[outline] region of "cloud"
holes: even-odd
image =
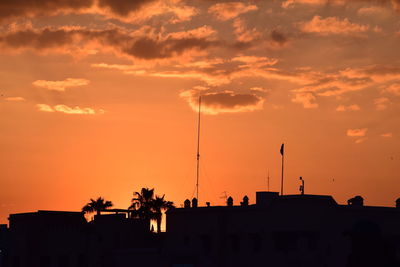
[[[364,7],[360,8],[357,12],[358,15],[363,16],[367,16],[375,18],[377,17],[382,18],[382,19],[387,17],[390,16],[390,10],[382,6],[367,6],[369,7]]]
[[[218,3],[213,5],[208,9],[208,13],[212,14],[216,19],[223,21],[229,20],[235,18],[241,14],[248,13],[246,12],[254,11],[258,9],[256,5],[248,4],[246,4],[242,2],[227,2],[225,3]]]
[[[391,101],[387,98],[385,97],[379,97],[381,98],[376,98],[374,101],[375,106],[376,110],[381,111],[387,109],[388,105],[390,102]]]
[[[45,88],[49,90],[59,91],[61,92],[65,91],[66,88],[73,87],[83,86],[88,85],[90,81],[85,79],[83,79],[67,78],[67,79],[60,81],[59,81],[37,80],[32,83],[34,86],[39,87]]]
[[[285,35],[277,30],[273,30],[270,35],[270,37],[273,43],[274,44],[280,47],[282,47],[286,45],[288,41]]]
[[[98,6],[98,7],[102,8],[106,8],[114,14],[116,14],[120,16],[128,16],[131,12],[136,11],[140,9],[146,5],[157,1],[155,0],[136,0],[132,1],[126,0],[97,0]]]
[[[315,16],[308,22],[304,22],[299,24],[300,28],[303,32],[310,33],[314,33],[322,35],[338,34],[347,35],[361,33],[365,32],[369,30],[369,25],[362,25],[350,22],[347,18],[341,20],[340,18],[334,17],[323,18],[320,16]]]
[[[324,4],[328,1],[326,0],[287,0],[281,3],[283,8],[288,8],[296,4],[301,4],[318,5]]]
[[[368,65],[364,67],[356,68],[348,68],[340,72],[342,76],[352,79],[367,79],[371,80],[375,82],[385,82],[400,79],[400,66],[388,64],[375,64],[373,65]]]
[[[374,5],[382,5],[387,4],[391,5],[393,9],[399,11],[400,9],[400,0],[285,0],[282,4],[282,8],[287,8],[292,7],[297,4],[318,5],[330,5],[343,6],[358,3],[368,3]]]
[[[393,84],[389,86],[385,89],[384,88],[384,92],[385,92],[398,96],[400,96],[400,83],[395,83],[397,84]]]
[[[6,97],[5,100],[8,101],[18,102],[25,101],[25,98],[21,97]]]
[[[25,0],[19,0],[15,1],[9,0],[2,0],[0,3],[0,21],[11,18],[14,19],[19,17],[24,18],[31,18],[45,16],[51,16],[61,14],[99,14],[109,18],[117,19],[128,22],[140,22],[151,18],[155,16],[165,15],[169,15],[170,19],[165,23],[174,23],[188,20],[197,13],[196,9],[183,3],[185,1],[175,0],[43,0],[39,1]]]
[[[215,114],[228,113],[249,112],[251,111],[262,110],[265,99],[264,98],[253,93],[236,93],[231,91],[209,92],[206,91],[201,93],[202,112],[206,114],[217,115]],[[198,100],[199,90],[188,90],[181,93],[180,96],[185,99],[193,110],[196,111],[198,110]]]
[[[103,114],[105,110],[100,109],[96,111],[95,109],[91,108],[80,108],[79,106],[71,107],[62,104],[58,105],[52,106],[45,104],[38,104],[36,105],[39,111],[46,112],[58,112],[66,114],[90,115]]]
[[[0,20],[5,18],[18,17],[28,17],[41,16],[45,15],[47,16],[62,13],[72,12],[73,11],[78,12],[84,9],[90,8],[93,4],[95,0],[43,0],[39,1],[25,0],[2,0],[0,3]]]
[[[246,66],[254,66],[254,64],[258,66],[256,67],[270,66],[274,65],[278,63],[278,60],[274,58],[263,57],[257,56],[251,56],[239,55],[237,56],[232,58],[231,61],[235,62],[239,62],[246,63],[245,67]]]
[[[343,106],[345,105],[339,105],[336,109],[336,111],[344,112],[345,111],[359,111],[360,109],[361,108],[357,105],[353,104],[354,105]]]
[[[362,128],[360,129],[348,129],[347,132],[347,136],[352,137],[364,137],[366,134],[368,129],[366,128]]]
[[[360,138],[355,140],[355,143],[358,144],[365,142],[368,138],[364,137],[366,138]]]
[[[37,104],[36,107],[37,107],[39,111],[46,112],[54,112],[54,109],[50,106],[46,104]]]
[[[309,109],[317,108],[319,104],[315,103],[316,99],[316,98],[313,94],[308,92],[309,93],[296,93],[294,97],[294,98],[291,99],[292,102],[302,104],[304,108]]]
[[[251,91],[258,92],[262,92],[266,93],[264,92],[269,92],[269,90],[265,88],[261,87],[253,87],[249,89]]]
[[[236,36],[236,40],[238,41],[237,47],[246,47],[251,45],[251,42],[258,40],[261,38],[261,33],[255,28],[249,29],[243,19],[238,18],[234,20],[233,24],[234,32]]]
[[[107,52],[111,50],[118,54],[146,60],[171,58],[172,57],[181,55],[188,51],[199,50],[205,51],[213,47],[218,46],[222,44],[213,38],[214,31],[208,26],[204,26],[199,28],[184,32],[178,32],[165,34],[159,33],[155,33],[153,28],[144,27],[140,30],[130,32],[117,27],[115,28],[103,30],[91,30],[83,28],[62,28],[56,29],[46,28],[38,30],[30,29],[18,30],[0,34],[0,45],[6,48],[17,49],[33,49],[41,51],[49,50],[60,51],[70,54],[78,47],[82,50],[93,51],[94,48],[101,49]]]
[[[381,137],[385,138],[389,138],[393,137],[393,135],[390,131],[389,133],[385,133],[381,134]]]
[[[230,83],[234,80],[249,77],[276,78],[274,76],[285,75],[285,73],[280,74],[274,69],[269,68],[277,63],[279,61],[274,58],[263,57],[250,55],[239,54],[232,58],[223,59],[219,58],[209,58],[205,57],[199,61],[190,61],[174,64],[158,65],[159,69],[149,68],[148,65],[142,66],[136,63],[132,65],[109,64],[105,63],[92,64],[92,67],[120,70],[126,74],[130,74],[140,76],[148,76],[170,78],[195,79],[203,81],[212,86],[219,86]],[[284,79],[290,79],[285,77]]]
[[[297,80],[305,86],[294,89],[291,91],[297,93],[300,92],[313,92],[319,96],[329,97],[336,96],[351,92],[363,90],[372,87],[388,87],[385,83],[393,81],[394,82],[400,79],[400,67],[395,65],[383,64],[377,64],[354,68],[347,68],[343,70],[339,70],[334,72],[326,72],[307,70],[299,70],[291,76],[293,77],[302,78]],[[395,93],[396,88],[395,84],[391,89],[391,93]],[[384,89],[383,92],[387,92]]]

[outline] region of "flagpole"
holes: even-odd
[[[284,144],[282,144],[281,149],[282,160],[281,167],[282,165],[281,174],[281,196],[283,195],[284,185]]]

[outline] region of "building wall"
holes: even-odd
[[[176,209],[168,213],[167,222],[167,241],[165,255],[169,255],[168,265],[190,263],[194,266],[333,266],[346,266],[353,249],[354,228],[360,222],[370,222],[377,225],[382,233],[382,240],[372,245],[377,247],[382,246],[381,241],[392,239],[399,241],[400,211],[394,208],[350,207],[338,205],[330,196],[297,196],[279,197],[267,205],[255,205],[249,206],[188,208]],[[400,246],[398,244],[394,246],[398,254]]]

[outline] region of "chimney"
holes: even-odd
[[[243,200],[240,204],[242,205],[240,206],[248,206],[249,202],[249,199],[246,194],[243,198]]]
[[[188,199],[187,198],[184,202],[184,208],[190,208],[191,204],[190,200]]]
[[[227,206],[233,206],[233,198],[230,196],[227,200]]]
[[[348,205],[351,206],[363,206],[364,204],[364,199],[360,196],[356,196],[352,198],[347,201]]]
[[[193,198],[192,201],[192,208],[197,208],[198,206],[198,202],[197,198]]]

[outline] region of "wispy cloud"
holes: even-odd
[[[265,100],[264,97],[258,95],[254,93],[237,93],[230,91],[220,91],[214,92],[206,89],[201,93],[202,105],[202,113],[214,115],[224,113],[230,113],[249,112],[263,109],[263,105]],[[198,101],[199,91],[195,89],[191,89],[193,90],[188,90],[181,93],[180,96],[187,101],[191,108],[196,111],[198,110]]]
[[[208,12],[212,14],[215,18],[219,20],[224,21],[235,18],[239,15],[242,14],[252,11],[253,11],[258,9],[256,5],[251,4],[247,4],[243,2],[227,2],[225,3],[218,3],[211,6],[208,10]]]
[[[342,19],[335,17],[331,17],[323,18],[320,16],[314,16],[310,21],[299,24],[300,28],[303,32],[321,34],[319,35],[339,34],[343,34],[345,35],[365,32],[369,30],[369,25],[362,25],[350,22],[348,18]]]
[[[171,33],[157,32],[153,27],[145,26],[135,31],[129,31],[120,27],[98,30],[76,27],[72,27],[33,29],[31,28],[14,30],[6,32],[0,34],[0,46],[9,49],[19,50],[28,49],[34,49],[40,51],[54,51],[59,53],[72,54],[77,51],[82,54],[87,53],[93,53],[94,48],[107,52],[113,51],[116,55],[145,60],[167,59],[172,57],[177,58],[187,52],[202,51],[206,52],[209,48],[220,46],[221,42],[217,40],[211,27],[205,26],[182,32],[169,32]]]
[[[66,90],[66,88],[83,86],[87,85],[91,82],[90,81],[85,79],[67,78],[67,79],[59,81],[38,80],[34,81],[32,84],[37,87],[41,87],[50,90],[58,91],[62,92]]]
[[[286,0],[282,2],[282,7],[284,8],[288,8],[296,4],[302,4],[315,5],[319,5],[323,4],[327,2],[327,0]]]
[[[387,109],[387,108],[390,103],[390,102],[389,98],[383,97],[379,97],[381,98],[376,98],[374,101],[375,106],[376,110],[381,111]]]
[[[381,134],[381,137],[385,138],[389,138],[393,137],[393,135],[390,131],[389,133],[385,133]]]
[[[5,100],[8,101],[18,102],[25,101],[25,98],[21,97],[6,97]]]
[[[366,141],[368,138],[364,137],[362,138],[356,139],[355,142],[356,144],[360,144]]]
[[[156,16],[164,15],[168,18],[167,22],[175,23],[190,20],[192,16],[197,15],[197,10],[193,7],[186,5],[184,1],[176,0],[117,0],[85,0],[77,1],[55,0],[43,0],[39,1],[23,0],[14,1],[10,0],[2,0],[0,3],[0,21],[3,20],[24,17],[33,18],[43,16],[52,16],[62,14],[98,14],[108,18],[117,19],[128,22],[139,22],[147,20]]]
[[[336,111],[342,112],[347,111],[359,111],[360,109],[360,107],[358,105],[354,104],[353,105],[349,105],[347,106],[343,105],[339,105],[336,109]]]
[[[37,107],[39,111],[48,112],[58,112],[66,114],[79,115],[90,115],[103,114],[104,110],[101,109],[97,110],[88,107],[84,108],[80,108],[79,106],[71,107],[63,104],[51,106],[46,104],[37,104]]]
[[[39,111],[46,112],[52,112],[56,111],[49,105],[45,104],[37,104],[36,107],[37,107]]]
[[[304,108],[309,109],[317,108],[319,104],[315,103],[316,99],[316,97],[311,93],[303,92],[305,93],[296,93],[292,99],[291,100],[292,102],[302,104]]]
[[[384,92],[385,92],[398,96],[400,96],[400,83],[397,83],[393,84],[389,86],[385,89],[384,88]]]
[[[378,6],[380,7],[386,5],[389,7],[391,6],[394,10],[400,10],[400,1],[398,0],[349,0],[351,1],[343,0],[286,0],[282,3],[282,7],[285,8],[293,7],[299,4],[302,5],[322,5],[343,6],[350,5],[355,4],[355,5],[361,2],[369,4]]]
[[[364,137],[366,134],[368,129],[366,128],[362,128],[360,129],[348,129],[347,132],[347,136],[352,137]]]

